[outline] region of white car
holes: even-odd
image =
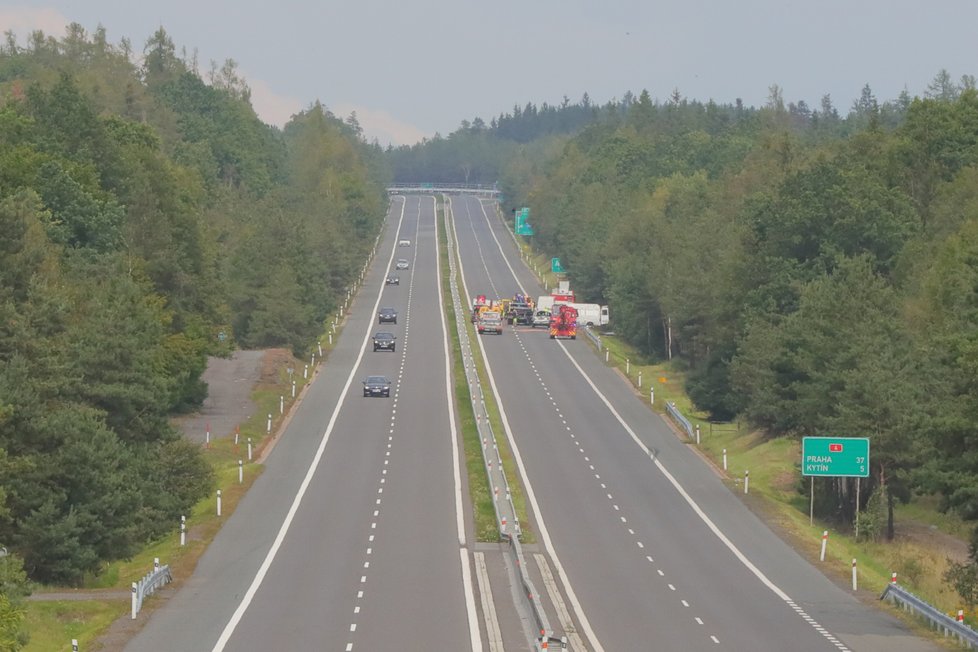
[[[409,262],[405,259],[398,259],[396,263],[396,269],[401,270],[405,270],[409,268]]]
[[[535,311],[532,321],[532,328],[543,327],[549,327],[551,314],[550,311],[544,310]]]
[[[402,239],[398,241],[398,246],[405,247],[410,247],[412,242],[408,239]]]

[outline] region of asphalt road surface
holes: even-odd
[[[895,618],[867,607],[830,581],[769,530],[673,432],[638,399],[630,386],[603,364],[583,340],[551,341],[544,330],[519,327],[507,330],[502,337],[482,337],[512,439],[523,462],[541,535],[556,568],[564,570],[563,584],[590,650],[865,650],[884,652],[939,649],[909,633]],[[519,258],[514,242],[487,201],[459,196],[451,201],[468,294],[504,297],[520,292],[533,296],[543,293]]]
[[[463,524],[453,418],[449,410],[445,337],[438,292],[434,198],[393,198],[386,231],[338,343],[267,461],[265,471],[228,520],[182,589],[156,613],[125,649],[136,651],[173,650],[439,650],[474,649],[481,644],[471,585],[470,555]],[[391,398],[363,398],[360,380],[368,374],[386,374],[392,381]],[[396,352],[373,352],[369,337],[376,330],[390,330],[398,336]],[[411,261],[398,286],[384,286],[384,280],[396,257]],[[392,306],[399,312],[397,324],[377,325],[377,306]],[[396,247],[398,238],[411,238],[412,247]]]

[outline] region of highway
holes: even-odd
[[[777,537],[723,485],[717,473],[674,434],[617,373],[606,367],[582,339],[553,342],[541,328],[513,327],[500,336],[482,336],[507,422],[507,429],[525,468],[540,536],[555,568],[563,569],[563,584],[589,650],[634,650],[933,650],[940,649],[911,635],[896,619],[866,606],[832,582]],[[468,293],[504,297],[522,291],[533,296],[543,293],[519,258],[514,242],[495,214],[493,203],[470,197],[453,197],[452,210]]]
[[[306,393],[256,483],[239,504],[180,591],[153,615],[143,630],[125,649],[136,651],[177,650],[185,651],[352,650],[481,650],[467,533],[456,442],[455,417],[449,407],[446,333],[439,302],[434,197],[394,197],[391,202],[386,231],[337,346]],[[361,379],[368,374],[386,374],[393,382],[390,398],[363,397]],[[373,352],[370,334],[385,329],[397,335],[396,352]],[[395,259],[408,258],[411,268],[399,272],[400,286],[384,286],[384,280]],[[398,311],[397,324],[377,325],[376,308],[389,305]],[[395,246],[400,237],[412,240],[411,247]]]

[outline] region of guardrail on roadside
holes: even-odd
[[[695,436],[692,425],[687,418],[683,416],[681,412],[675,407],[675,403],[673,402],[666,401],[666,409],[669,414],[683,429],[689,438],[693,439]]]
[[[588,338],[596,347],[599,353],[603,350],[603,346],[602,341],[600,335],[596,334],[591,327],[586,327],[582,330]]]
[[[963,623],[958,621],[939,610],[895,583],[889,583],[880,596],[880,600],[886,599],[899,604],[907,611],[927,621],[935,629],[942,630],[945,637],[953,636],[970,649],[978,645],[978,632]]]
[[[154,570],[147,574],[137,582],[133,582],[131,586],[131,619],[134,620],[141,609],[144,599],[166,584],[172,581],[172,577],[169,565],[160,566],[159,558],[154,558]]]

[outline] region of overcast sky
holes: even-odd
[[[265,122],[280,125],[318,99],[340,117],[355,110],[368,138],[387,144],[412,143],[438,132],[446,136],[465,119],[489,119],[519,104],[579,100],[586,91],[597,104],[645,89],[662,101],[676,88],[687,98],[729,103],[740,97],[747,105],[764,105],[771,84],[780,85],[785,101],[817,105],[826,93],[844,114],[868,82],[879,101],[896,98],[903,89],[920,96],[938,71],[946,68],[956,81],[964,74],[978,75],[978,0],[626,0],[344,0],[233,0],[55,0],[51,2],[29,1],[0,8],[0,31],[14,30],[22,44],[32,28],[62,37],[66,23],[77,22],[91,32],[101,23],[113,44],[128,36],[137,52],[161,24],[178,46],[197,51],[201,70],[208,70],[211,62],[234,58],[252,90],[252,103]]]

